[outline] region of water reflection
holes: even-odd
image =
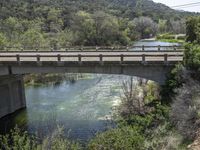
[[[64,127],[67,135],[71,138],[74,139],[86,140],[92,136],[98,131],[103,131],[109,126],[113,126],[113,122],[106,120],[106,116],[108,116],[112,112],[112,108],[118,104],[121,91],[121,84],[124,80],[128,80],[130,78],[127,76],[113,75],[91,75],[90,79],[79,80],[73,83],[67,82],[67,81],[55,86],[52,85],[35,87],[34,86],[26,87],[27,108],[16,115],[13,118],[7,119],[12,121],[12,125],[17,124],[23,127],[27,130],[32,133],[37,133],[39,137],[44,137],[50,133],[59,125]],[[7,123],[11,126],[11,121]]]

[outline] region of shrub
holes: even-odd
[[[10,134],[4,135],[5,136],[0,135],[0,149],[5,150],[36,150],[37,148],[37,144],[36,139],[32,136],[28,135],[28,133],[26,132],[21,132],[19,128],[16,127],[14,130],[12,130]]]
[[[179,149],[182,150],[185,148],[183,147],[182,146],[182,137],[171,128],[169,123],[168,122],[164,122],[166,123],[160,125],[155,129],[150,131],[149,135],[145,140],[145,145],[146,149],[151,150],[175,150]]]
[[[184,63],[187,68],[192,70],[199,71],[200,65],[200,46],[196,44],[187,44],[185,47],[184,59]]]
[[[172,122],[178,130],[184,137],[184,138],[192,140],[196,135],[196,132],[200,124],[199,122],[200,102],[200,87],[198,82],[191,79],[190,79],[181,87],[177,89],[177,94],[172,104],[170,116]]]
[[[144,138],[141,133],[140,133],[138,128],[135,128],[126,126],[122,128],[120,128],[112,129],[103,133],[97,134],[95,138],[90,141],[88,147],[89,150],[134,150],[132,149],[143,150],[144,148]]]
[[[16,127],[15,129],[10,132],[10,134],[2,135],[0,135],[0,149],[3,150],[80,150],[82,149],[79,144],[68,140],[68,139],[63,136],[63,129],[58,127],[58,129],[53,132],[53,133],[40,143],[39,144],[39,139],[38,139],[34,136],[29,135],[27,132],[23,132],[18,128]]]
[[[162,99],[161,97],[162,104],[166,104],[169,105],[172,101],[173,96],[177,93],[174,90],[179,87],[181,87],[184,81],[184,79],[183,75],[185,74],[184,72],[186,71],[183,65],[181,64],[177,64],[175,68],[172,70],[168,76],[166,81],[164,85],[163,85],[161,89],[161,94],[160,92]]]
[[[1,33],[0,34],[0,49],[4,49],[5,45],[6,47],[7,41],[7,40],[5,36]]]
[[[175,35],[169,34],[171,33],[165,33],[167,34],[162,34],[157,36],[157,39],[167,39],[169,40],[172,39],[170,40],[175,39]]]
[[[185,35],[181,35],[177,37],[177,40],[184,40],[185,42],[186,36]]]
[[[78,143],[71,141],[70,141],[66,138],[62,135],[64,135],[63,130],[63,128],[59,128],[58,126],[58,129],[53,132],[52,135],[49,136],[43,141],[41,147],[40,145],[41,150],[80,150],[82,149]]]

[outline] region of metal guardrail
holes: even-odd
[[[168,59],[171,57],[178,58],[182,58],[183,56],[183,54],[170,54],[164,53],[162,54],[115,54],[117,55],[111,54],[113,55],[95,54],[88,55],[78,54],[74,55],[60,54],[55,55],[55,54],[51,55],[47,54],[22,54],[24,55],[20,54],[12,55],[14,54],[8,55],[2,55],[1,53],[0,57],[0,62],[17,62],[19,63],[24,62],[23,58],[29,58],[28,62],[41,62],[45,61],[54,62],[78,62],[80,63],[90,61],[90,58],[96,58],[95,62],[100,62],[100,63],[104,62],[104,58],[118,58],[117,60],[113,60],[113,61],[117,61],[121,63],[124,62],[126,62],[125,58],[140,58],[140,60],[136,60],[138,62],[144,62],[142,63],[149,62],[147,59],[151,58],[152,60],[150,61],[157,61],[157,57],[162,58],[162,61],[166,63],[171,61]],[[73,60],[66,60],[66,58],[74,58]],[[51,58],[53,58],[53,60],[48,60]],[[4,59],[5,60],[1,60],[3,57]],[[43,58],[44,60],[42,61],[41,59]],[[135,61],[135,60],[131,60],[131,61]],[[86,58],[85,59],[85,60],[82,59]],[[65,60],[62,59],[64,59],[65,57]],[[178,59],[177,62],[179,61]],[[26,59],[25,61],[27,61]],[[110,61],[112,61],[111,59]],[[8,59],[5,59],[6,58]]]
[[[184,47],[182,46],[175,46],[177,45],[171,46],[159,46],[161,45],[155,46],[146,46],[142,45],[144,46],[112,46],[114,47],[106,46],[82,46],[64,47],[55,48],[47,47],[5,47],[0,49],[0,53],[3,52],[38,52],[36,51],[43,52],[77,52],[82,51],[86,52],[97,51],[101,52],[106,51],[143,51],[183,51],[184,49]]]

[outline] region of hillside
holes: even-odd
[[[151,36],[154,36],[158,33],[172,32],[177,33],[185,33],[185,24],[184,18],[193,15],[198,15],[198,14],[187,12],[182,12],[174,10],[162,4],[155,3],[150,0],[72,0],[0,0],[0,46],[10,45],[23,46],[49,46],[54,47],[70,45],[126,45],[131,44],[132,41],[142,38],[147,38]]]
[[[66,12],[74,13],[80,10],[88,11],[89,12],[93,12],[97,10],[102,10],[116,16],[125,17],[131,19],[142,15],[144,16],[148,16],[152,18],[154,18],[154,20],[158,20],[158,18],[163,19],[179,19],[186,16],[193,15],[197,15],[194,13],[186,12],[182,12],[174,10],[163,4],[153,2],[152,0],[83,0],[72,0],[74,1],[68,0],[1,0],[0,5],[1,6],[0,13],[0,18],[3,19],[10,16],[24,18],[33,18],[37,17],[46,16],[47,14],[48,7],[54,8],[58,8],[63,10],[63,13]]]

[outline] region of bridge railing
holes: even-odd
[[[32,54],[28,54],[30,55],[25,54],[9,55],[0,55],[0,62],[16,62],[19,64],[21,64],[23,62],[36,62],[40,64],[43,62],[77,62],[80,64],[82,64],[84,62],[98,62],[101,64],[103,64],[105,62],[118,62],[121,64],[127,62],[140,62],[144,64],[148,63],[149,62],[163,62],[167,64],[169,62],[177,62],[182,61],[183,57],[183,54],[178,54],[180,53],[174,54],[170,54],[165,53],[161,54],[133,54],[127,55],[127,54],[107,55],[100,54],[84,55],[79,54],[75,55],[68,55],[64,54],[50,55],[44,54],[46,55]]]
[[[174,46],[146,46],[142,45],[142,46],[105,46],[81,46],[63,47],[54,48],[48,47],[0,47],[0,52],[21,52],[19,51],[26,52],[38,52],[36,51],[43,52],[78,52],[82,51],[86,52],[97,51],[101,52],[102,51],[183,51],[184,49],[184,47],[182,46],[172,45]]]

